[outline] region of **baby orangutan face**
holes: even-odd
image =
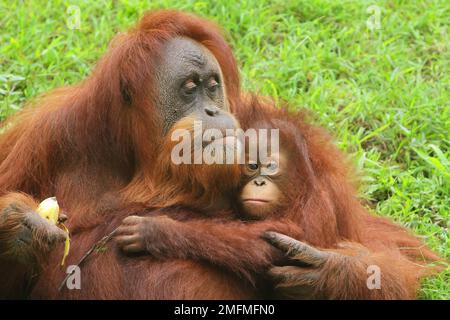
[[[286,201],[283,189],[284,188],[287,174],[286,170],[287,164],[287,159],[283,151],[272,156],[262,163],[259,161],[256,163],[248,163],[243,170],[245,183],[240,194],[240,200],[244,214],[252,218],[263,219],[274,213],[282,207]]]

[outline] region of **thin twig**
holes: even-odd
[[[117,228],[111,232],[107,235],[102,238],[93,245],[82,257],[75,266],[76,267],[80,268],[83,263],[94,251],[99,249],[103,247],[110,239],[112,239],[117,229]],[[69,277],[75,272],[75,268],[74,267],[73,271],[66,276],[60,285],[58,291],[61,291],[66,283]]]

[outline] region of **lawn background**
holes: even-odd
[[[316,114],[318,122],[333,133],[340,148],[351,154],[362,175],[361,195],[371,210],[390,217],[425,237],[427,243],[445,257],[450,258],[449,218],[450,162],[450,82],[449,67],[450,63],[449,40],[450,1],[336,1],[330,0],[266,1],[237,1],[227,0],[205,1],[12,1],[0,0],[0,120],[20,109],[26,100],[55,87],[78,82],[88,74],[114,34],[127,29],[149,8],[178,8],[196,13],[218,22],[224,29],[239,62],[244,88],[290,102],[295,106],[307,107]],[[421,296],[428,299],[450,299],[450,269],[437,277],[424,281]],[[66,24],[72,22],[79,8],[80,29],[70,29]],[[367,23],[368,19],[373,22],[370,29]]]

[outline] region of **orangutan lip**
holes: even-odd
[[[250,199],[243,199],[243,202],[260,203],[267,203],[270,201],[262,199],[248,198]]]

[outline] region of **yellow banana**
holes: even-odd
[[[51,223],[55,225],[58,223],[59,212],[60,210],[58,203],[55,197],[51,197],[46,199],[41,202],[36,210],[39,215],[43,218],[47,220]]]
[[[67,233],[64,250],[62,261],[60,265],[64,265],[65,259],[69,253],[70,247],[70,240],[69,231],[63,223],[59,223],[59,217],[60,209],[56,197],[52,197],[44,200],[40,203],[36,211],[41,217],[45,219],[50,223],[54,225],[60,225]]]
[[[65,225],[63,224],[60,225],[64,228],[63,229],[67,232],[67,234],[65,242],[63,257],[61,262],[61,266],[63,266],[65,262],[65,258],[68,256],[70,248],[70,235],[69,231]]]

